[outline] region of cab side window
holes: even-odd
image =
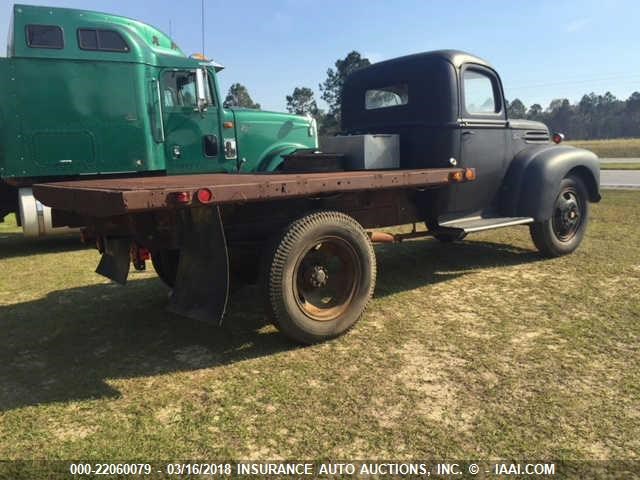
[[[27,25],[26,29],[27,45],[32,48],[38,48],[61,49],[64,47],[63,33],[61,28],[59,26],[51,25]]]
[[[92,29],[78,29],[78,44],[81,50],[93,50],[115,52],[128,52],[129,48],[127,43],[118,32],[112,30]]]
[[[501,112],[501,104],[496,95],[496,90],[494,81],[490,75],[482,71],[469,68],[463,72],[464,107],[467,113],[483,115],[490,114],[495,114]]]
[[[163,105],[168,108],[177,107],[179,108],[184,107],[196,108],[197,104],[196,77],[195,71],[170,71],[163,74],[162,91]],[[208,82],[204,84],[207,90],[205,93],[209,101],[208,104],[212,105],[212,96]]]

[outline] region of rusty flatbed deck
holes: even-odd
[[[211,204],[238,203],[290,198],[341,192],[350,192],[371,189],[405,188],[439,186],[451,183],[451,176],[455,171],[464,173],[463,169],[441,168],[435,169],[359,171],[342,172],[286,174],[234,174],[222,173],[153,177],[137,177],[67,181],[34,185],[33,190],[37,199],[51,208],[73,212],[93,217],[106,217],[138,212],[199,204],[195,193],[201,189],[207,189],[212,193]],[[176,194],[186,193],[181,199],[187,202],[176,203]]]

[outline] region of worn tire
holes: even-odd
[[[557,257],[571,253],[578,248],[584,236],[588,221],[589,206],[587,190],[581,178],[576,176],[567,176],[561,181],[559,191],[555,201],[551,217],[544,221],[534,223],[530,225],[530,234],[537,249],[546,257]]]
[[[343,213],[332,211],[322,211],[309,214],[291,223],[278,238],[274,239],[265,259],[265,299],[267,314],[279,330],[288,337],[301,344],[312,344],[336,337],[346,332],[360,319],[373,293],[376,277],[376,262],[374,250],[366,233],[358,222]]]
[[[177,274],[177,271],[180,254],[179,250],[173,250],[165,249],[163,250],[159,250],[151,253],[151,260],[154,268],[160,279],[170,288],[174,288]]]

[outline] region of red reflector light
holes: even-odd
[[[189,203],[191,200],[191,196],[190,192],[174,192],[173,197],[174,201],[178,203]]]
[[[557,144],[560,144],[564,139],[564,134],[560,133],[554,133],[552,137],[552,141]]]
[[[138,258],[142,260],[149,260],[150,258],[150,253],[148,249],[143,247],[138,247]]]
[[[210,190],[206,188],[202,188],[197,191],[197,197],[199,202],[204,204],[209,203],[213,201],[213,194]]]

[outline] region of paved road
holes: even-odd
[[[640,163],[640,158],[602,158],[600,159],[601,163]]]
[[[640,188],[640,170],[601,170],[601,186],[605,188]]]

